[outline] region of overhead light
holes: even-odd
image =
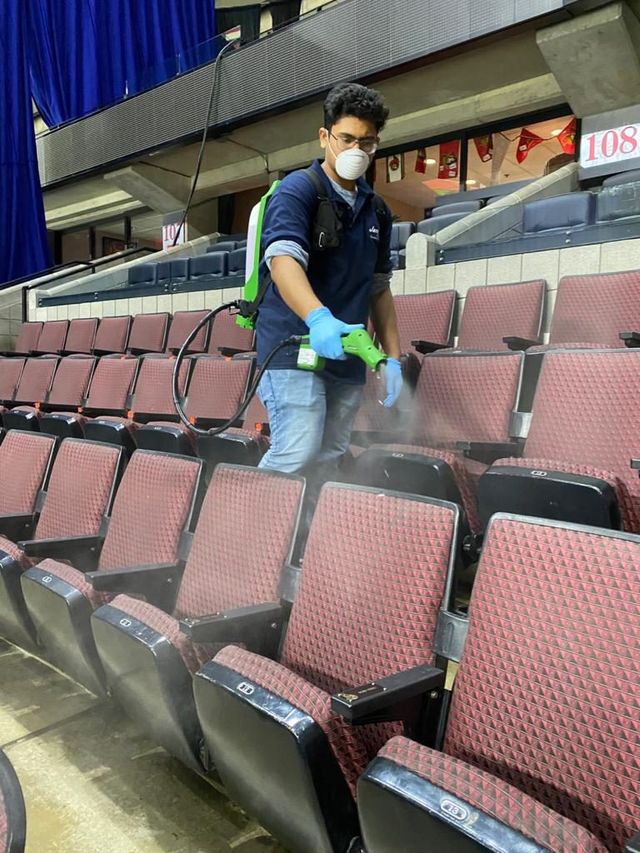
[[[474,186],[477,185],[477,181],[473,179],[469,179],[466,181],[466,185],[470,186]]]
[[[436,165],[437,163],[436,159],[430,158],[426,160],[426,165],[431,166]]]
[[[551,135],[552,137],[556,137],[560,135],[562,133],[562,129],[555,129],[551,131]]]

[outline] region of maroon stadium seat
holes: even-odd
[[[170,318],[169,313],[159,313],[155,314],[139,314],[134,317],[131,326],[128,344],[128,352],[139,355],[149,353],[162,353],[165,349]]]
[[[194,423],[203,428],[219,425],[232,417],[243,401],[253,369],[254,361],[250,356],[238,356],[232,359],[216,356],[204,355],[193,359],[184,412]],[[136,440],[139,447],[169,452],[190,454],[194,452],[196,437],[179,422],[175,423],[153,420],[136,430]],[[175,417],[175,410],[172,406],[171,414]]]
[[[60,360],[51,388],[46,397],[39,406],[18,406],[6,412],[3,417],[5,429],[40,429],[40,420],[44,410],[57,408],[73,410],[83,403],[96,362],[96,357],[81,355],[70,355]]]
[[[99,322],[97,318],[78,318],[70,321],[65,346],[65,352],[69,354],[79,353],[84,354],[89,354],[93,352],[94,345]]]
[[[94,352],[99,355],[120,353],[124,353],[127,348],[131,323],[131,316],[118,316],[116,317],[106,317],[102,318],[99,324],[94,343]]]
[[[290,555],[304,487],[303,478],[226,465],[217,467],[204,501],[172,616],[147,602],[123,593],[93,613],[92,622],[97,649],[112,691],[131,716],[142,724],[148,734],[186,763],[202,771],[201,757],[202,734],[196,717],[191,680],[191,675],[219,649],[226,635],[219,633],[221,621],[229,624],[237,610],[255,604],[254,626],[241,633],[243,641],[255,651],[276,650],[282,627],[278,588],[283,567]],[[236,523],[239,516],[252,519],[243,536],[238,536]],[[180,619],[190,618],[189,628],[197,642],[180,630]],[[131,586],[129,591],[145,594],[144,582],[139,587]],[[154,650],[163,642],[166,648],[161,659]]]
[[[3,555],[0,570],[0,634],[20,644],[32,645],[35,640],[33,626],[26,612],[20,584],[21,573],[42,556],[58,554],[57,540],[72,537],[94,537],[99,533],[104,515],[109,511],[121,463],[121,449],[68,438],[61,444],[40,504],[40,512],[32,534],[30,525],[20,531],[0,527],[4,535],[0,536],[0,551]],[[53,438],[33,433],[33,439],[47,441],[43,446],[36,445],[41,460],[40,468],[47,465]],[[12,465],[18,475],[27,473],[19,470],[29,463],[20,459]],[[10,432],[0,448],[0,456],[15,433]],[[75,554],[70,544],[64,554],[69,557]],[[90,558],[84,567],[92,567],[94,561]],[[34,507],[29,507],[23,512],[32,513]]]
[[[211,354],[221,354],[232,355],[252,351],[254,334],[253,330],[240,327],[236,322],[235,315],[225,311],[215,317],[207,351]]]
[[[16,357],[14,358],[0,358],[0,398],[3,402],[12,403],[26,362],[26,358]]]
[[[394,297],[394,303],[397,319],[401,352],[408,353],[413,349],[413,341],[419,340],[431,342],[439,348],[448,346],[450,340],[456,294],[455,290],[448,290],[435,293],[399,296]]]
[[[174,313],[167,339],[166,352],[177,354],[187,337],[199,321],[209,312],[202,309],[202,311],[179,311]],[[191,353],[202,353],[206,351],[208,346],[210,322],[200,330],[194,338],[186,352]]]
[[[640,331],[640,270],[634,271],[563,277],[559,282],[555,306],[550,328],[548,346],[532,349],[531,352],[544,351],[554,346],[585,348],[589,346],[620,347],[619,333],[627,331]]]
[[[449,600],[458,510],[453,504],[330,483],[323,487],[309,535],[300,581],[279,662],[229,644],[196,674],[194,685],[197,710],[212,760],[229,793],[290,850],[346,851],[358,831],[353,794],[357,778],[379,747],[395,733],[419,730],[441,698],[445,674],[432,667],[434,636],[439,608]],[[400,695],[414,700],[400,708]]]
[[[621,853],[639,827],[640,757],[637,735],[640,724],[640,538],[530,518],[497,515],[489,526],[470,603],[470,622],[449,711],[442,753],[400,737],[389,740],[358,783],[358,801],[364,842],[369,853],[403,853],[410,850],[467,851],[483,849],[597,853]]]
[[[476,493],[478,477],[487,469],[487,462],[509,448],[515,453],[516,443],[511,444],[512,416],[517,407],[524,354],[515,352],[481,354],[446,352],[425,357],[413,401],[413,413],[404,442],[386,445],[374,444],[356,458],[353,475],[357,482],[448,499],[463,505],[471,531],[478,532],[480,527],[476,509]],[[460,442],[472,443],[476,446],[467,448],[464,456]]]
[[[53,356],[30,357],[25,361],[18,385],[15,391],[13,402],[17,404],[23,403],[29,405],[42,402],[46,399],[52,385],[59,359]]]
[[[99,556],[97,576],[120,570],[130,574],[138,570],[143,577],[151,576],[150,566],[162,567],[150,599],[166,607],[172,605],[183,566],[184,539],[192,524],[200,487],[202,464],[201,460],[137,450],[129,462],[117,492],[108,524],[103,525],[102,535],[95,534],[83,543],[85,554],[70,540],[60,540],[58,552],[25,572],[21,579],[25,601],[41,642],[50,658],[64,671],[93,691],[100,693],[104,690],[103,675],[91,633],[90,616],[95,608],[109,600],[109,596],[95,588],[84,573],[86,555]]]
[[[640,393],[640,352],[635,350],[550,350],[545,356],[536,392],[528,434],[521,457],[498,459],[479,482],[479,507],[482,519],[487,521],[493,512],[503,510],[607,527],[621,527],[632,532],[640,532],[640,481],[629,465],[640,444],[635,426],[636,402]]]
[[[43,322],[23,322],[20,327],[13,351],[6,353],[8,355],[29,355],[35,352],[38,347],[38,342],[43,326]]]
[[[56,355],[61,354],[65,350],[65,346],[69,324],[68,320],[57,320],[44,322],[38,341],[35,353],[40,354],[51,354]]]
[[[504,341],[505,337],[514,338],[528,346],[540,343],[540,339],[546,288],[546,281],[536,280],[523,283],[473,287],[469,288],[458,331],[457,349],[493,351],[508,348]]]
[[[172,394],[172,376],[176,358],[155,354],[149,354],[142,358],[131,401],[131,407],[125,416],[99,415],[84,424],[85,436],[93,440],[105,441],[122,445],[132,450],[136,432],[140,424],[161,416],[169,417],[177,419]],[[185,358],[181,366],[179,387],[184,391],[191,362]]]
[[[62,437],[79,437],[83,434],[88,415],[99,413],[123,413],[127,411],[129,398],[135,381],[139,365],[138,359],[132,356],[113,355],[100,358],[93,373],[86,400],[76,413],[55,411],[43,414],[40,425],[41,430]]]

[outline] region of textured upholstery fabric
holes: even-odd
[[[133,350],[144,352],[164,352],[170,316],[167,312],[157,314],[139,314],[134,317],[130,332],[128,347]]]
[[[587,351],[551,351],[545,356],[533,404],[533,414],[523,456],[525,460],[536,459],[564,461],[559,470],[568,470],[568,465],[590,466],[610,472],[624,484],[630,498],[623,505],[625,525],[630,531],[640,531],[640,480],[629,464],[631,458],[638,455],[640,445],[635,424],[636,403],[640,394],[640,350],[591,350]]]
[[[204,501],[176,604],[177,616],[198,616],[257,603],[276,600],[279,577],[290,548],[303,487],[299,480],[276,476],[254,469],[218,467],[214,475]],[[243,536],[238,536],[238,520],[241,516],[251,520],[251,529]]]
[[[235,321],[235,315],[225,311],[217,315],[214,321],[208,349],[208,353],[218,354],[220,347],[227,347],[247,351],[252,349],[254,335],[253,330],[241,328]]]
[[[11,430],[0,445],[0,514],[33,513],[38,493],[42,486],[55,441],[52,436],[35,433],[27,433]]]
[[[37,357],[27,359],[15,395],[17,401],[30,403],[43,402],[51,386],[58,362],[58,358]]]
[[[113,446],[66,438],[58,451],[47,489],[47,497],[40,515],[34,537],[39,539],[98,534],[103,516],[109,511],[109,501],[120,456],[119,449]]]
[[[400,338],[401,352],[412,352],[411,340],[422,340],[445,345],[449,342],[456,292],[451,290],[427,294],[399,296],[394,297],[394,301]]]
[[[243,399],[253,362],[248,358],[230,360],[219,357],[204,356],[195,360],[188,390],[186,413],[189,417],[219,419],[228,419],[233,416]]]
[[[91,382],[86,407],[98,410],[116,410],[125,408],[127,399],[138,368],[138,360],[132,357],[106,356],[99,360]]]
[[[65,347],[66,351],[72,353],[81,353],[88,354],[92,352],[99,322],[97,318],[79,318],[70,321]]]
[[[25,358],[14,357],[16,358],[0,358],[0,399],[9,401],[13,398],[25,365]]]
[[[72,355],[60,360],[47,401],[51,405],[64,405],[77,406],[81,405],[86,394],[91,376],[96,363],[96,358],[80,355]]]
[[[524,519],[497,518],[492,521],[483,548],[470,608],[470,628],[456,682],[443,751],[497,776],[596,835],[610,851],[622,852],[625,841],[637,831],[640,790],[640,747],[637,734],[640,729],[640,541],[611,537],[597,531],[569,529]]]
[[[279,665],[241,650],[224,649],[215,659],[252,678],[267,689],[284,696],[299,708],[312,716],[323,728],[349,784],[353,786],[358,775],[382,743],[402,727],[395,724],[371,725],[349,729],[329,711],[330,693],[432,661],[432,640],[445,586],[456,515],[450,509],[410,499],[331,485],[323,487],[307,542],[300,585],[293,607]]]
[[[467,295],[458,333],[458,348],[473,350],[500,350],[509,348],[503,342],[504,336],[516,336],[531,340],[539,339],[545,293],[545,281],[537,280],[523,283],[477,287],[470,288]]]
[[[221,466],[216,469],[202,507],[189,558],[183,574],[174,617],[164,613],[152,605],[124,595],[114,598],[113,606],[119,608],[165,636],[181,655],[188,669],[193,672],[206,661],[213,657],[221,645],[195,644],[179,629],[179,617],[207,615],[238,607],[278,600],[278,583],[282,568],[290,550],[303,489],[302,481],[255,470]],[[251,535],[238,537],[237,520],[242,515],[252,519]]]
[[[178,311],[174,313],[168,336],[166,349],[169,353],[174,350],[178,350],[196,325],[198,324],[209,311],[201,310],[203,311]],[[206,348],[208,340],[208,326],[211,324],[207,324],[199,331],[189,346],[188,352],[194,353],[199,352],[203,352]]]
[[[496,777],[462,761],[399,736],[388,741],[379,752],[379,756],[391,761],[460,799],[520,833],[545,849],[559,853],[608,853],[607,849],[588,831],[543,805],[518,789]]]
[[[32,562],[22,549],[18,547],[15,543],[3,536],[0,536],[0,553],[8,554],[23,570],[30,566]]]
[[[97,352],[110,353],[124,353],[127,347],[131,322],[131,316],[119,316],[117,317],[107,317],[101,319],[95,338],[94,347]]]
[[[200,473],[200,463],[187,458],[137,450],[133,455],[124,474],[115,498],[109,526],[99,561],[99,570],[158,563],[171,563],[177,561],[179,540],[188,518]]]
[[[67,320],[59,320],[53,321],[51,320],[44,323],[37,345],[37,351],[43,353],[59,353],[65,348],[65,344],[69,323]]]
[[[148,356],[143,359],[136,383],[132,404],[133,413],[162,414],[173,415],[175,411],[172,395],[172,376],[175,358]],[[186,359],[181,365],[179,386],[183,394],[189,364]]]
[[[584,341],[616,346],[620,344],[618,336],[621,331],[634,331],[640,329],[640,269],[635,271],[564,277],[559,282],[555,307],[550,329],[549,344],[556,344],[577,341]]]
[[[36,350],[43,325],[42,322],[26,322],[21,324],[20,329],[15,344],[15,353],[28,354]]]
[[[412,432],[421,444],[443,447],[453,447],[458,440],[492,442],[508,441],[511,412],[516,408],[523,355],[519,352],[498,355],[441,354],[424,358],[416,390]]]

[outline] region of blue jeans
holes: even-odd
[[[289,473],[297,473],[311,464],[316,472],[329,479],[337,469],[339,460],[347,449],[355,416],[362,398],[363,386],[330,381],[312,372],[299,369],[266,370],[259,387],[259,395],[268,412],[271,436],[271,445],[258,467]]]

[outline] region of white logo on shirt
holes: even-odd
[[[372,239],[377,241],[379,238],[380,234],[378,226],[374,225],[372,225],[369,229],[369,234]]]

